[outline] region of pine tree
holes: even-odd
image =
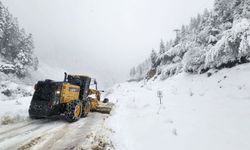
[[[217,18],[220,23],[231,22],[233,22],[233,14],[232,10],[233,6],[233,1],[235,0],[215,0],[214,6],[215,14]]]
[[[246,0],[234,0],[234,2],[232,4],[232,8],[234,12],[234,19],[236,19],[236,20],[240,18],[242,16],[243,12],[244,2]]]
[[[5,11],[4,13],[4,7],[0,1],[0,39],[4,38],[3,37],[4,28],[5,20],[4,15]]]
[[[250,0],[246,0],[244,1],[243,12],[242,13],[243,17],[250,18]]]
[[[132,69],[131,67],[130,73],[130,77],[134,77],[136,73],[136,70],[134,66]]]
[[[202,18],[205,20],[210,16],[210,13],[208,9],[204,9],[203,16]]]
[[[154,49],[153,49],[150,56],[152,67],[155,68],[156,66],[157,54]]]
[[[242,36],[241,42],[239,48],[239,57],[245,57],[245,56],[249,57],[250,55],[250,45],[249,41],[248,41],[250,37],[247,36],[247,33],[244,33]]]
[[[165,51],[165,46],[163,40],[161,40],[160,45],[160,49],[159,53],[161,54],[165,53],[166,49]]]
[[[169,41],[167,41],[166,44],[165,48],[167,52],[173,45],[173,41],[171,40]]]

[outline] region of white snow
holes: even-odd
[[[26,98],[21,98],[16,100],[0,101],[0,120],[1,118],[0,126],[1,128],[1,124],[5,124],[5,122],[9,124],[13,123],[20,122],[28,120],[28,110],[30,102],[32,97],[24,97]]]
[[[193,75],[182,73],[172,77],[164,81],[135,82],[118,84],[111,89],[112,93],[108,96],[110,100],[116,102],[116,108],[109,122],[114,131],[113,138],[116,149],[121,150],[146,150],[159,149],[182,150],[250,150],[250,145],[249,141],[250,135],[250,82],[249,78],[250,74],[250,64],[245,64],[229,69],[224,69],[218,72],[213,72],[213,75],[209,77],[205,74],[201,75]],[[163,103],[161,106],[156,92],[160,90],[163,92]]]

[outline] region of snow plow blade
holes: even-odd
[[[95,112],[103,113],[106,114],[110,114],[110,112],[111,112],[114,105],[113,103],[107,103],[99,102],[98,105],[94,111]]]

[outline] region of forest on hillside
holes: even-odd
[[[215,0],[213,10],[205,9],[203,13],[191,18],[189,25],[183,25],[180,29],[176,30],[176,38],[167,42],[161,41],[158,50],[153,49],[149,58],[137,66],[132,68],[130,72],[130,79],[139,81],[146,78],[159,77],[163,80],[169,77],[182,72],[195,73],[204,73],[211,69],[219,69],[227,67],[232,67],[238,64],[249,62],[250,50],[250,0]]]
[[[35,57],[33,52],[34,48],[33,39],[31,34],[27,34],[23,28],[20,28],[18,23],[17,18],[13,17],[12,15],[6,7],[0,2],[0,73],[7,74],[12,74],[20,78],[22,78],[26,76],[31,70],[36,70],[38,66],[38,61],[37,57]]]

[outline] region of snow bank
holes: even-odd
[[[248,140],[250,137],[250,121],[249,117],[250,111],[250,80],[248,79],[250,75],[250,64],[243,64],[230,69],[224,69],[208,77],[206,74],[198,75],[193,75],[182,73],[167,79],[163,82],[159,80],[146,82],[134,83],[124,83],[116,85],[111,89],[114,92],[108,96],[110,100],[116,103],[116,108],[110,120],[110,125],[114,130],[113,139],[116,148],[120,150],[149,150],[153,149],[190,150],[233,150],[237,149],[244,150],[250,150],[250,145]],[[163,104],[159,105],[159,99],[156,94],[159,90],[163,92]]]
[[[31,96],[33,92],[33,88],[32,86],[21,83],[17,83],[10,81],[6,80],[8,81],[4,81],[0,82],[0,101],[11,100],[23,97]]]
[[[28,110],[30,102],[32,97],[26,97],[24,98],[20,98],[16,100],[6,101],[0,101],[0,126],[14,123],[21,122],[25,121],[29,119],[28,114]]]

